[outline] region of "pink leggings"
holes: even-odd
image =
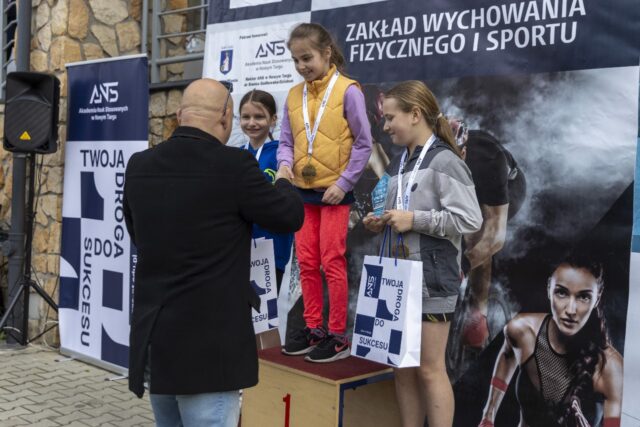
[[[304,306],[304,319],[308,328],[317,328],[323,325],[323,286],[320,270],[322,264],[328,286],[329,302],[330,306],[328,328],[330,333],[342,335],[346,331],[348,296],[347,268],[345,255],[348,221],[350,209],[349,205],[322,205],[304,204],[305,218],[302,228],[295,234],[296,253],[299,260],[301,284]]]

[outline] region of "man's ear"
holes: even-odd
[[[223,116],[221,115],[219,120],[221,125],[224,130],[227,130],[228,127],[232,126],[233,119],[233,115],[231,114],[226,114]]]
[[[179,126],[181,123],[182,112],[181,108],[178,108],[176,112],[176,115]]]

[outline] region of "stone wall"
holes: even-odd
[[[172,90],[155,92],[150,94],[149,123],[149,134],[150,144],[154,146],[166,139],[170,136],[178,125],[176,113],[181,101],[183,90],[173,89]]]
[[[31,50],[31,70],[55,74],[61,80],[61,91],[59,137],[59,148],[56,153],[39,157],[43,161],[35,221],[33,249],[33,276],[54,299],[58,298],[62,198],[64,163],[64,149],[66,138],[67,92],[65,64],[74,62],[140,53],[142,0],[32,0],[33,11]],[[177,125],[176,113],[182,97],[182,88],[150,93],[149,124],[149,145],[155,145],[168,137]],[[0,148],[0,225],[4,228],[9,228],[12,182],[12,154]],[[34,336],[57,320],[56,313],[48,309],[37,295],[32,294],[30,314],[30,336]],[[167,15],[162,18],[163,33],[181,32],[192,29],[193,16],[177,15]],[[186,39],[182,37],[172,37],[161,42],[161,52],[163,56],[184,55]],[[173,64],[161,68],[161,80],[166,81],[181,80],[186,76],[184,64]],[[175,10],[189,6],[188,0],[167,0],[162,8]],[[7,282],[6,262],[0,269],[0,289],[6,302]],[[58,331],[55,329],[44,337],[46,344],[59,345]],[[4,104],[0,104],[0,137],[4,128]]]
[[[55,74],[61,80],[61,92],[59,138],[59,148],[57,153],[43,156],[39,197],[35,222],[33,249],[33,277],[44,287],[45,291],[57,299],[61,227],[62,183],[64,164],[64,142],[66,138],[67,93],[65,63],[140,53],[141,33],[141,0],[32,0],[33,12],[31,50],[31,70]],[[6,225],[10,220],[12,177],[12,154],[0,149],[0,222]],[[30,314],[30,337],[46,327],[45,323],[56,319],[55,312],[47,309],[38,296],[33,296]],[[58,344],[57,329],[46,338],[48,344]],[[2,276],[2,286],[6,294],[6,266]],[[4,104],[0,111],[0,134],[2,133]]]

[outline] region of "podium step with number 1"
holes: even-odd
[[[321,364],[306,362],[302,356],[286,356],[281,353],[280,346],[259,351],[260,374],[259,383],[256,387],[244,390],[242,409],[242,427],[333,427],[338,426],[353,427],[400,426],[399,410],[396,403],[392,369],[386,366],[353,357],[331,363]]]

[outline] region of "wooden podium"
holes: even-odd
[[[259,351],[260,376],[259,383],[256,387],[244,390],[242,408],[242,427],[333,427],[340,426],[351,427],[400,426],[399,410],[396,402],[392,369],[386,366],[353,357],[331,363],[321,364],[306,362],[302,356],[287,356],[282,354],[279,347]]]

